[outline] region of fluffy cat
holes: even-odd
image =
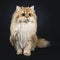
[[[28,7],[22,7],[16,6],[16,9],[12,17],[10,28],[10,41],[12,45],[16,50],[18,55],[22,54],[22,53],[27,56],[30,56],[31,55],[31,51],[35,51],[34,50],[36,47],[43,48],[48,46],[49,45],[49,41],[47,41],[47,40],[42,38],[38,39],[36,34],[37,30],[37,18],[34,8],[34,6]]]

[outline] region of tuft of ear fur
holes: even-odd
[[[34,6],[29,7],[33,10],[34,10]]]
[[[16,12],[17,12],[22,8],[20,6],[16,6]]]

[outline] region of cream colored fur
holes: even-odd
[[[17,38],[18,36],[19,43],[22,49],[24,48],[27,42],[27,41],[31,39],[31,35],[32,36],[36,34],[36,23],[33,17],[29,18],[31,19],[35,22],[34,23],[30,22],[26,23],[23,22],[16,25],[15,30],[13,34],[14,36],[17,32],[19,34],[15,37]],[[18,17],[18,19],[19,19],[19,18]],[[22,18],[21,17],[21,19],[22,19]],[[17,40],[17,39],[16,38],[16,40]]]
[[[44,39],[38,39],[36,34],[37,30],[37,17],[35,13],[34,6],[28,7],[22,7],[16,6],[16,9],[12,17],[10,28],[10,35],[11,33],[10,37],[10,41],[12,45],[13,46],[14,46],[16,50],[18,55],[23,53],[24,55],[29,56],[31,55],[31,50],[33,50],[37,47],[41,48],[39,47],[43,48],[41,47],[47,47],[49,43],[49,41],[47,41]],[[23,15],[23,13],[24,13],[24,14]],[[29,14],[30,14],[30,15],[29,16]],[[23,50],[23,51],[22,52],[22,50]]]

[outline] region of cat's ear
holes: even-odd
[[[17,12],[22,8],[20,6],[16,6],[16,12]]]
[[[33,10],[34,10],[34,6],[29,7]]]

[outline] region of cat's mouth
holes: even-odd
[[[23,21],[19,21],[20,23],[25,22],[23,23],[28,23],[30,21],[25,21],[27,20]]]
[[[31,21],[27,19],[27,20],[24,21],[20,20],[19,21],[20,23],[25,22],[23,23],[34,22],[32,21]]]

